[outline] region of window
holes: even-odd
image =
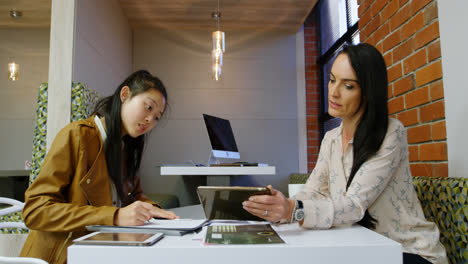
[[[339,118],[334,118],[328,114],[328,89],[329,73],[337,53],[341,50],[344,45],[355,44],[360,42],[358,27],[358,9],[357,0],[321,0],[318,7],[320,26],[320,57],[318,63],[321,70],[321,102],[320,117],[320,130],[321,138],[329,130],[339,125],[341,121]]]

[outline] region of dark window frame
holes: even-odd
[[[325,92],[328,88],[325,82],[325,77],[327,73],[325,69],[326,64],[333,58],[336,53],[340,51],[343,46],[346,45],[352,44],[354,38],[359,32],[359,20],[352,25],[351,24],[350,7],[348,1],[344,1],[346,2],[346,13],[347,31],[339,38],[335,42],[325,53],[318,58],[317,63],[320,69],[320,104],[319,125],[320,139],[322,139],[327,131],[325,131],[325,122],[326,122],[334,118],[328,114],[325,110],[325,106],[328,102],[328,98],[325,98],[326,93]],[[321,18],[322,14],[319,14],[318,18],[319,26],[320,30],[319,31],[320,38],[322,38],[322,31]],[[320,13],[319,8],[315,9]]]

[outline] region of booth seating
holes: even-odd
[[[440,240],[446,249],[449,262],[453,264],[468,263],[468,223],[467,219],[468,213],[468,178],[453,178],[423,177],[413,177],[413,183],[424,212],[426,219],[436,223],[440,232]],[[310,174],[294,173],[289,176],[289,184],[304,184],[307,180]]]

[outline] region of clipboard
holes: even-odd
[[[160,233],[144,233],[114,232],[94,232],[92,233],[73,240],[73,244],[84,245],[102,245],[125,246],[151,246],[164,237],[164,234]]]

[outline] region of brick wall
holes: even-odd
[[[388,68],[389,86],[389,109],[391,116],[399,119],[407,127],[411,169],[413,176],[433,176],[444,177],[448,176],[444,97],[437,3],[435,0],[358,0],[359,4],[358,12],[360,19],[359,24],[361,41],[375,45],[383,54]]]
[[[320,102],[320,69],[317,63],[319,57],[318,32],[318,28],[315,16],[312,14],[307,19],[304,24],[305,65],[306,75],[306,106],[307,128],[307,150],[308,172],[310,173],[315,166],[319,152],[320,142],[319,124]]]

